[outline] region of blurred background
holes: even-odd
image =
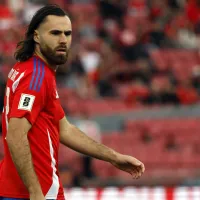
[[[96,200],[95,194],[100,199],[121,199],[120,196],[127,200],[135,198],[144,200],[200,199],[200,147],[200,21],[200,0],[70,0],[0,0],[0,109],[2,111],[4,91],[7,75],[15,62],[13,54],[18,41],[23,39],[24,33],[29,22],[35,11],[45,4],[52,3],[58,4],[69,13],[73,28],[73,41],[69,59],[67,64],[59,68],[57,75],[58,93],[67,118],[94,139],[122,153],[132,155],[144,162],[147,170],[140,180],[133,180],[130,175],[114,168],[110,164],[87,157],[61,146],[59,165],[63,184],[67,191],[68,199],[81,199],[85,197]],[[73,187],[86,188],[110,188],[102,190],[95,189],[87,191],[82,189],[77,190]],[[0,160],[3,156],[2,139],[0,142]]]

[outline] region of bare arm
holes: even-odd
[[[77,127],[71,124],[67,121],[65,117],[64,118],[60,120],[60,142],[66,146],[76,151],[95,158],[109,162],[111,162],[116,159],[116,155],[118,153],[114,151],[114,150],[107,147],[106,146],[95,141],[77,128]]]
[[[68,122],[65,117],[64,118],[60,120],[60,142],[66,146],[74,150],[92,157],[109,162],[117,168],[126,172],[130,173],[133,177],[134,178],[139,178],[143,173],[145,169],[144,164],[135,158],[131,156],[121,154],[106,146],[95,141],[82,132],[77,128],[73,125]]]
[[[39,199],[39,197],[44,198],[41,187],[36,174],[34,170],[30,148],[27,136],[27,134],[31,127],[31,125],[26,118],[11,118],[9,122],[9,125],[7,134],[6,139],[11,155],[13,161],[17,170],[19,175],[27,188],[32,198],[30,199]],[[37,198],[34,197],[37,196]]]

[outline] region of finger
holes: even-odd
[[[136,172],[134,178],[137,179],[140,177],[140,173],[138,172]]]
[[[141,167],[142,169],[142,173],[144,173],[145,169],[145,167],[143,163],[142,163]]]
[[[129,172],[132,176],[133,179],[136,179],[137,177],[137,171],[132,171],[130,172]]]
[[[133,178],[136,179],[137,179],[137,174],[134,174]]]
[[[139,179],[140,178],[140,174],[138,172],[136,179]]]
[[[138,179],[142,176],[142,175],[143,174],[141,170],[139,173],[138,171],[135,175],[135,178]]]
[[[137,161],[133,164],[136,166],[139,166],[143,163],[138,160],[135,160]]]
[[[141,168],[140,167],[136,167],[129,171],[129,172],[133,177],[134,179],[135,177],[136,179],[137,175],[138,177],[141,172]]]
[[[140,166],[136,167],[135,166],[134,170],[136,173],[140,173],[142,170]]]
[[[139,179],[141,177],[143,173],[141,171],[139,174]]]
[[[143,162],[138,168],[137,166],[138,171],[144,173],[145,169]]]
[[[135,170],[129,171],[129,173],[134,177],[137,173],[137,171]]]
[[[143,173],[142,174],[142,170],[139,174],[139,179],[141,177]]]

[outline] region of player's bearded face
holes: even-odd
[[[40,45],[40,50],[43,55],[48,61],[50,63],[54,65],[61,65],[65,63],[66,63],[66,62],[68,58],[69,51],[66,45],[60,45],[54,48],[52,48],[48,45],[44,43],[43,43],[41,44]]]

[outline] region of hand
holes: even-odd
[[[136,179],[140,178],[143,173],[144,173],[145,169],[144,164],[135,158],[127,155],[117,154],[116,160],[110,163],[113,165],[117,168],[126,172],[130,173],[134,179]]]
[[[41,194],[34,194],[30,195],[30,200],[45,200],[45,199],[44,195],[40,193]]]

